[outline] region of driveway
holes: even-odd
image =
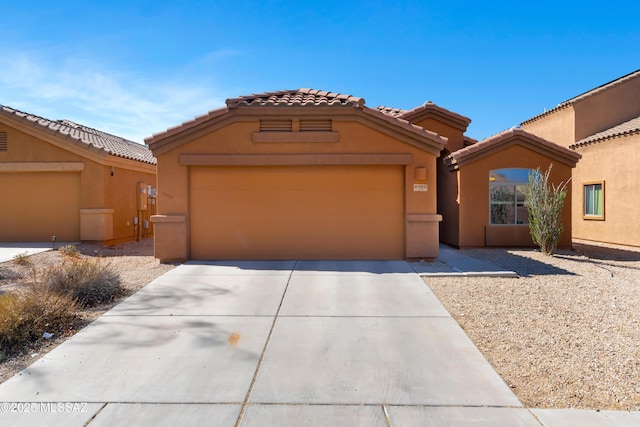
[[[408,263],[401,261],[368,262],[266,261],[258,262],[189,262],[162,276],[0,387],[0,425],[95,426],[127,425],[300,426],[373,426],[458,425],[473,422],[507,425],[541,426],[531,410],[525,409]]]
[[[52,249],[52,242],[0,242],[0,263],[13,260],[18,255],[24,254],[25,255],[31,255],[42,252],[45,252]],[[56,247],[60,247],[60,245],[56,243]]]

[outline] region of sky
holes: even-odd
[[[640,4],[637,0],[604,2],[544,0],[532,2],[502,1],[363,1],[335,0],[312,1],[236,0],[180,1],[46,1],[14,2],[2,0],[0,19],[0,104],[52,119],[66,119],[142,143],[144,138],[223,106],[225,99],[249,94],[305,87],[349,94],[364,98],[368,107],[387,106],[410,109],[429,101],[472,119],[468,135],[479,140],[518,124],[590,89],[640,69]]]

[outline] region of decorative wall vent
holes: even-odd
[[[292,132],[293,130],[292,120],[274,120],[270,119],[268,120],[260,120],[260,132]]]
[[[300,132],[317,132],[328,131],[328,132],[332,131],[332,119],[328,119],[324,120],[300,120]]]
[[[0,151],[7,151],[7,133],[3,131],[0,131]]]

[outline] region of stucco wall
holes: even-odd
[[[640,163],[640,135],[636,134],[598,143],[579,148],[575,150],[583,156],[574,172],[573,185],[573,234],[576,239],[587,240],[624,245],[640,246],[640,221],[638,221],[638,212],[640,212],[640,195],[638,191],[638,182],[640,182],[640,171],[637,167]],[[604,220],[583,219],[583,183],[604,181]]]
[[[576,135],[574,119],[575,113],[571,106],[566,106],[545,116],[539,118],[531,122],[523,123],[522,128],[528,132],[547,140],[566,147],[576,142]]]
[[[514,145],[460,167],[460,214],[459,247],[482,247],[487,243],[486,234],[486,229],[489,224],[489,172],[494,169],[509,168],[527,168],[534,169],[539,166],[543,172],[547,169],[550,163],[554,163],[550,180],[556,183],[568,180],[571,176],[571,167],[552,160],[541,154],[519,145]],[[518,245],[526,246],[531,243],[524,237],[528,234],[522,231],[528,226],[514,226],[506,225],[492,227],[517,228],[521,230],[513,230],[509,233],[502,233],[493,231],[488,243],[495,246],[514,246],[513,240],[501,242],[500,238],[512,239],[516,234],[523,239]],[[564,232],[559,247],[571,247],[571,189],[565,201],[563,213]]]
[[[64,232],[56,236],[58,240],[74,241],[81,240],[99,240],[108,243],[130,240],[134,237],[132,219],[136,214],[136,185],[139,180],[155,185],[155,167],[137,162],[87,150],[73,142],[47,134],[38,137],[38,132],[30,133],[28,126],[23,129],[7,123],[0,123],[0,131],[7,132],[8,150],[0,153],[0,184],[10,181],[11,189],[4,192],[5,206],[18,205],[28,205],[38,212],[29,215],[19,214],[17,208],[5,213],[5,220],[11,218],[13,228],[19,232],[12,232],[11,240],[48,240],[51,233],[47,230],[61,226],[48,227],[47,224],[69,223]],[[33,231],[34,220],[43,225],[41,232]],[[38,183],[48,191],[33,191]],[[63,179],[63,175],[74,174],[74,179]],[[48,206],[60,206],[52,211]],[[34,165],[40,167],[41,171],[35,170]],[[17,176],[15,170],[22,170]],[[59,183],[52,186],[52,180]],[[111,176],[112,165],[115,173]]]
[[[636,77],[578,100],[572,104],[575,111],[575,142],[582,139],[615,126],[629,120],[640,116],[640,77]]]
[[[158,159],[158,217],[153,219],[156,223],[155,257],[165,260],[189,258],[188,248],[189,216],[189,167],[180,164],[180,154],[244,154],[276,156],[282,154],[330,154],[334,153],[355,154],[391,154],[406,153],[412,156],[412,164],[404,166],[404,209],[406,217],[405,230],[406,253],[408,257],[436,257],[438,249],[438,220],[436,216],[436,156],[387,134],[381,129],[376,129],[361,118],[333,117],[333,131],[339,134],[339,142],[253,142],[252,134],[259,131],[258,119],[250,119],[232,122],[209,133],[199,136],[163,153],[155,153]],[[428,192],[418,192],[413,189],[414,183],[427,184]],[[416,168],[426,168],[426,179],[416,179]]]

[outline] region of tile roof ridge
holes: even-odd
[[[618,85],[627,81],[635,78],[640,77],[640,69],[634,71],[591,89],[583,93],[573,97],[563,102],[564,103],[572,103],[593,95],[594,95],[607,89]]]
[[[520,123],[521,126],[534,122],[560,110],[569,107],[574,103],[581,100],[623,83],[630,80],[640,77],[640,69],[637,70],[608,82],[575,96],[560,103],[557,106],[532,117]]]
[[[376,109],[384,113],[394,117],[401,115],[405,113],[410,110],[393,107],[381,105],[379,105]]]
[[[640,134],[640,115],[617,125],[584,138],[570,145],[569,148],[573,149],[600,142],[603,142],[610,139],[636,134]]]
[[[417,120],[423,115],[431,113],[435,114],[448,121],[450,125],[451,125],[465,131],[472,120],[470,118],[442,107],[429,100],[423,104],[405,112],[399,116],[410,121]]]
[[[530,142],[552,151],[558,153],[563,157],[577,162],[582,156],[571,149],[552,142],[537,136],[519,127],[515,126],[490,136],[480,141],[451,153],[443,159],[446,164],[451,167],[470,158],[475,157],[476,153],[490,149],[491,147],[498,146],[506,142],[515,136],[519,136]]]
[[[227,99],[226,104],[227,108],[234,108],[240,106],[276,106],[280,107],[285,106],[341,106],[362,107],[366,104],[364,98],[356,97],[351,95],[308,88],[301,88],[297,89],[293,89],[251,94]]]
[[[520,123],[520,126],[526,125],[541,119],[558,111],[567,108],[571,106],[571,104],[567,102],[563,102],[554,107],[530,118]]]
[[[0,105],[0,112],[9,117],[16,117],[21,120],[53,134],[72,141],[88,148],[100,151],[113,156],[155,165],[156,161],[151,152],[145,145],[105,132],[77,123],[67,119],[53,120],[4,105]]]

